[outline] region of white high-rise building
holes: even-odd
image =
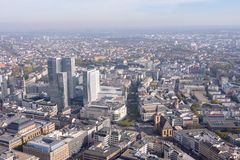
[[[91,70],[84,71],[83,76],[83,92],[84,100],[84,104],[87,104],[93,101],[96,101],[98,98],[98,94],[100,90],[100,78],[99,78],[100,76],[99,71],[95,69],[91,69]]]

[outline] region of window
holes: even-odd
[[[169,130],[169,135],[172,135],[172,130]]]
[[[167,131],[165,130],[163,130],[163,136],[165,136]]]

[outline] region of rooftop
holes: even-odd
[[[106,98],[102,98],[101,100],[93,102],[88,106],[91,107],[99,108],[112,109],[117,109],[123,106],[124,106],[124,104],[116,101],[113,101],[112,98],[108,99],[108,97],[104,97]]]
[[[88,149],[89,150],[84,151],[84,154],[92,155],[100,157],[107,157],[114,154],[114,153],[119,152],[120,152],[120,148],[113,146],[105,146],[101,144],[103,143],[97,143],[95,144]]]
[[[39,137],[34,139],[26,143],[28,144],[24,145],[27,147],[35,148],[37,150],[41,150],[43,152],[48,153],[60,147],[65,144],[64,141],[60,140],[50,137],[45,136],[41,136]]]
[[[17,157],[17,160],[33,160],[40,159],[32,155],[24,153],[19,151],[13,150],[14,155]]]
[[[3,144],[7,145],[11,143],[13,141],[17,140],[21,138],[20,136],[8,133],[6,133],[0,136],[0,143]]]
[[[20,130],[33,124],[34,124],[34,121],[31,120],[26,118],[20,118],[22,119],[18,119],[14,121],[7,126],[7,129],[18,130]]]
[[[8,152],[8,148],[3,146],[0,146],[0,155],[6,152],[7,150]]]
[[[144,103],[142,104],[157,104],[155,103],[159,104],[160,102],[160,100],[154,96],[147,96],[149,97],[145,97],[142,102]]]

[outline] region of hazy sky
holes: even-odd
[[[0,29],[21,29],[25,28],[34,29],[70,29],[93,28],[132,28],[136,27],[141,28],[147,27],[154,28],[161,27],[198,26],[219,25],[236,26],[240,26],[240,0],[0,0]]]

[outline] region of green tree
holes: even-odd
[[[214,104],[221,104],[221,102],[220,101],[215,99],[216,100],[212,100],[211,103]]]

